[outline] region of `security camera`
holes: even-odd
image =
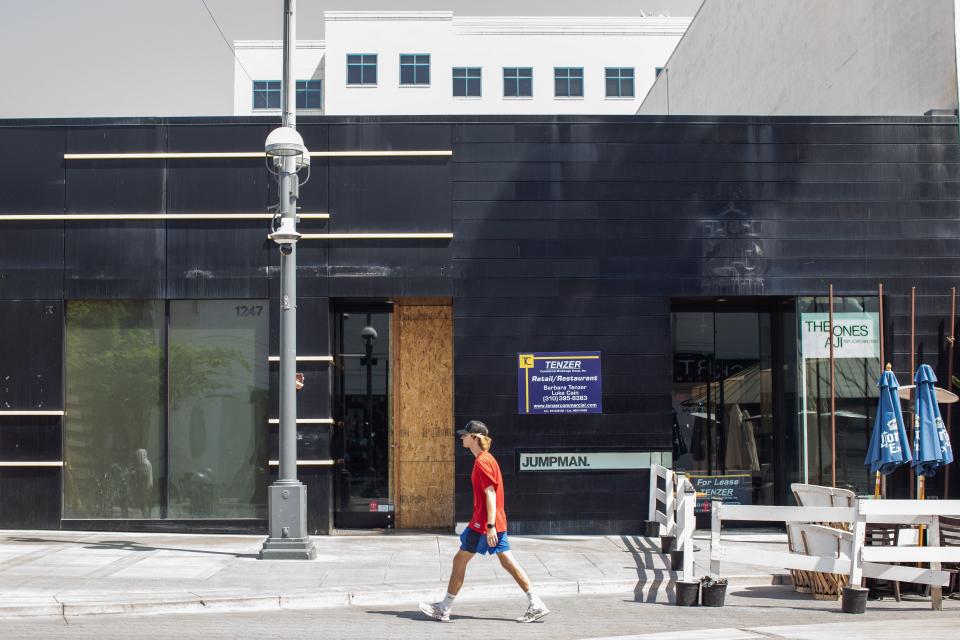
[[[279,249],[281,254],[285,256],[291,255],[293,251],[293,245],[289,243],[279,244]]]

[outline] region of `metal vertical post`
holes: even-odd
[[[292,240],[280,244],[280,274],[281,278],[279,376],[279,462],[278,479],[269,488],[269,536],[264,543],[259,556],[263,559],[315,559],[316,552],[307,532],[306,519],[306,487],[297,480],[296,385],[296,271],[296,211],[299,185],[297,156],[285,155],[280,157],[279,188],[281,228],[292,235]],[[284,23],[282,101],[283,127],[296,128],[296,88],[292,76],[295,41],[295,0],[284,0]]]
[[[953,369],[955,341],[956,305],[956,287],[951,287],[951,303],[950,321],[948,343],[948,371],[946,389],[952,389],[954,370]],[[948,403],[946,407],[946,431],[949,439],[952,434],[952,403]],[[944,499],[949,499],[950,479],[950,465],[944,466]]]
[[[879,333],[879,360],[881,376],[885,370],[884,331],[883,294],[883,286],[881,282],[878,287]],[[878,499],[886,495],[885,486],[885,482],[881,473],[877,471],[875,477],[875,486],[874,497]],[[870,428],[868,422],[868,438]]]
[[[831,439],[831,486],[836,488],[836,425],[835,418],[836,414],[835,409],[835,364],[834,341],[834,306],[833,285],[829,284],[829,347],[830,369],[830,417]]]
[[[916,390],[916,386],[913,379],[916,372],[915,306],[916,298],[916,288],[914,285],[911,289],[911,298],[910,331],[911,351],[909,379],[913,384],[910,393],[911,426],[910,435],[910,441],[913,442],[916,433],[918,417],[915,410]],[[909,495],[910,499],[914,499],[916,494],[916,476],[911,469],[909,484]]]

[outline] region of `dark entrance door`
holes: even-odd
[[[709,495],[735,504],[783,504],[790,464],[785,438],[792,420],[783,407],[784,378],[782,316],[774,301],[734,301],[710,301],[675,304],[672,316],[672,329],[674,346],[673,401],[674,468],[689,475],[698,489],[698,515],[707,516],[709,509]]]
[[[336,310],[334,323],[335,367],[334,419],[336,424],[335,449],[338,456],[338,465],[335,477],[334,521],[335,528],[389,528],[394,526],[394,512],[391,445],[390,342],[390,306],[344,306]]]

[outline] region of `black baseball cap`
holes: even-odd
[[[463,428],[457,431],[457,435],[476,435],[489,436],[489,430],[483,422],[476,420],[469,420]]]

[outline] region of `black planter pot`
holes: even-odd
[[[670,567],[672,571],[680,571],[683,569],[684,553],[682,550],[674,550],[670,552],[671,565]]]
[[[659,537],[660,533],[660,526],[658,522],[654,521],[645,521],[645,537]]]
[[[676,550],[676,536],[660,536],[661,544],[661,550],[663,554],[668,554]]]
[[[675,605],[687,607],[699,605],[700,581],[678,581],[675,583],[676,593]]]
[[[727,584],[723,583],[718,584],[714,583],[709,585],[705,584],[702,587],[702,594],[701,605],[709,607],[724,607]]]
[[[845,586],[842,591],[842,612],[852,614],[864,614],[866,610],[866,606],[869,589],[855,586]]]

